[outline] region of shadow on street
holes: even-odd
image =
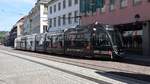
[[[147,81],[145,82],[150,82],[150,75],[141,74],[135,73],[130,73],[120,72],[116,72],[110,71],[112,72],[95,72],[98,74],[109,77],[110,78],[118,80],[118,79],[117,76],[121,76],[126,77],[133,78],[138,80]],[[124,81],[120,79],[120,81],[124,82]],[[113,75],[118,75],[116,76],[116,77]]]

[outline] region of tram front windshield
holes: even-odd
[[[109,32],[108,30],[109,34],[111,37],[113,44],[113,46],[115,46],[119,48],[123,47],[122,46],[122,43],[121,36],[120,32],[116,30],[109,30]]]
[[[95,34],[97,35],[93,35],[94,37],[93,42],[94,40],[93,45],[96,47],[100,46],[98,47],[102,46],[100,47],[104,46],[103,47],[105,46],[106,47],[114,46],[112,47],[122,48],[122,41],[120,32],[114,29],[113,28],[112,26],[111,28],[104,30],[98,29],[100,30],[96,30]],[[107,34],[106,32],[107,30]]]

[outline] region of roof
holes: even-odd
[[[54,2],[59,1],[57,0],[49,0],[48,5]]]
[[[52,0],[37,0],[37,3],[47,3]]]

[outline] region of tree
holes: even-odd
[[[7,32],[5,31],[0,31],[0,43],[3,43],[5,35]]]

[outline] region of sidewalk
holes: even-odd
[[[137,64],[146,66],[150,66],[150,56],[145,56],[132,54],[126,54],[123,59],[125,59],[123,60],[128,62]]]

